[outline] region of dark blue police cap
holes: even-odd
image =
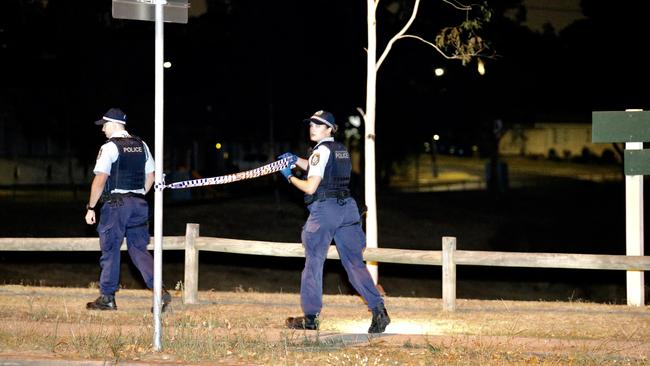
[[[102,119],[93,122],[97,125],[102,125],[107,122],[114,122],[122,124],[126,124],[127,118],[126,114],[122,110],[118,108],[111,108],[103,115]]]
[[[332,128],[333,132],[337,131],[338,127],[335,121],[335,119],[332,113],[323,110],[319,110],[313,114],[310,118],[303,120],[303,122],[307,123],[312,122],[318,124],[323,124],[328,126]]]

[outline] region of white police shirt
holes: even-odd
[[[94,169],[95,174],[99,173],[110,174],[112,164],[116,161],[119,156],[117,145],[114,142],[110,141],[101,146],[99,151]],[[145,175],[155,171],[155,164],[147,144],[143,141],[144,146],[146,151],[147,159],[145,163]],[[112,189],[111,193],[126,193],[130,192],[142,194],[146,194],[144,188],[140,189],[134,190]],[[114,132],[110,138],[130,137],[130,134],[125,130],[123,130]]]
[[[323,178],[325,168],[329,159],[331,151],[327,147],[322,145],[323,142],[330,141],[334,141],[334,137],[327,137],[319,141],[311,155],[309,159],[309,163],[308,178],[312,176],[318,176]]]

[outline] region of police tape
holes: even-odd
[[[252,179],[277,172],[289,166],[290,164],[290,158],[285,158],[251,170],[221,176],[176,182],[168,184],[156,185],[156,190],[165,188],[176,189],[180,189],[196,187],[231,183],[243,180]]]

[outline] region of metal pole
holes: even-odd
[[[163,73],[164,41],[163,4],[166,0],[156,0],[155,11],[155,179],[154,218],[154,270],[153,309],[154,331],[153,342],[155,351],[161,351],[161,323],[160,319],[161,307],[162,281],[162,246],[163,200],[163,193],[162,189],[163,179],[163,128],[164,124],[163,113],[164,99],[163,101],[164,92]]]

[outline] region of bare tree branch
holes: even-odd
[[[471,10],[471,6],[462,4],[456,1],[452,2],[448,0],[442,0],[442,1],[459,10],[467,11]]]
[[[420,0],[415,0],[414,4],[413,11],[408,21],[401,30],[390,39],[378,60],[377,59],[375,70],[378,71],[383,62],[391,50],[394,43],[399,40],[405,38],[414,38],[432,47],[441,55],[446,59],[456,59],[460,60],[465,64],[472,58],[480,55],[486,48],[482,38],[476,36],[470,29],[471,36],[468,40],[463,40],[464,30],[466,22],[460,27],[450,27],[443,29],[442,33],[436,37],[436,43],[428,41],[418,36],[405,34],[416,18],[418,12]],[[470,12],[473,6],[468,5],[464,5],[454,0],[441,0],[458,10]],[[453,45],[454,51],[452,55],[447,54],[441,47],[445,45]]]
[[[357,110],[364,120],[365,122],[366,118],[365,113],[363,109],[361,107],[357,107],[356,110]]]
[[[437,46],[431,42],[428,41],[418,36],[407,34],[398,37],[401,38],[413,38],[418,40],[432,47],[438,52],[446,59],[463,59],[467,57],[472,57],[477,56],[481,54],[481,52],[485,50],[485,48],[481,48],[469,54],[465,55],[451,55],[453,56],[448,55]]]
[[[403,36],[416,18],[420,1],[421,0],[415,0],[414,7],[413,11],[409,20],[406,24],[388,43],[382,54],[378,60],[376,64],[376,71],[378,71],[383,61],[387,56],[391,49],[394,42],[395,42]]]

